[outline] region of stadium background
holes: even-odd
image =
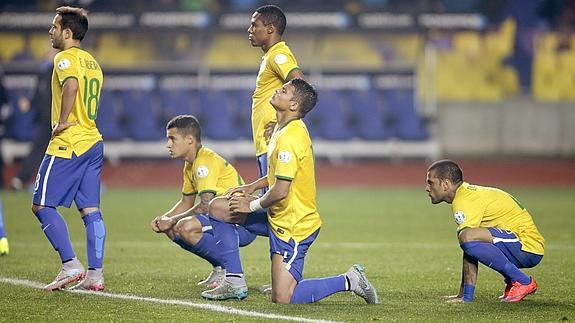
[[[288,16],[288,27],[284,37],[294,52],[304,72],[319,89],[320,104],[308,117],[308,125],[313,136],[320,165],[358,164],[366,160],[393,168],[406,166],[405,160],[427,161],[441,157],[483,159],[572,159],[575,154],[575,90],[575,38],[572,34],[574,10],[572,1],[369,1],[342,1],[310,3],[305,1],[270,1],[285,8]],[[98,118],[99,126],[107,142],[106,153],[111,166],[123,168],[121,172],[158,165],[166,156],[163,146],[164,125],[174,114],[191,113],[200,117],[207,145],[239,164],[252,156],[250,121],[250,98],[262,52],[248,44],[246,30],[251,13],[263,1],[116,1],[96,0],[64,3],[86,6],[91,12],[90,30],[83,44],[100,62],[106,74]],[[0,17],[0,54],[10,105],[2,148],[8,180],[18,168],[18,162],[26,153],[34,133],[36,116],[40,107],[31,106],[39,65],[46,56],[49,41],[47,33],[57,1],[3,1]],[[256,171],[248,162],[242,169],[248,179]],[[174,185],[180,176],[172,176]]]

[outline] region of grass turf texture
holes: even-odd
[[[153,233],[149,227],[150,220],[173,205],[180,193],[176,190],[132,189],[110,189],[102,195],[102,208],[108,232],[105,259],[105,275],[107,292],[221,305],[244,310],[313,319],[360,322],[381,320],[454,321],[466,320],[483,321],[554,321],[575,319],[574,267],[575,219],[572,215],[574,188],[506,188],[529,209],[546,240],[546,255],[539,266],[526,271],[537,278],[539,291],[517,304],[501,304],[497,299],[504,287],[500,275],[481,265],[475,303],[468,304],[445,304],[441,296],[456,293],[460,282],[461,254],[455,235],[456,227],[447,204],[432,206],[423,189],[341,189],[321,188],[318,196],[320,212],[324,221],[321,233],[306,257],[305,278],[319,277],[343,273],[355,262],[365,265],[368,276],[378,289],[382,304],[373,306],[348,293],[340,293],[314,304],[306,305],[278,305],[270,303],[269,296],[258,292],[258,286],[270,282],[267,239],[259,238],[251,245],[241,250],[250,293],[245,301],[206,302],[199,295],[201,290],[195,283],[206,276],[210,268],[206,262],[176,246],[163,235]],[[37,289],[0,283],[0,321],[10,322],[27,320],[106,321],[266,321],[270,319],[248,317],[174,305],[165,305],[60,292],[47,292]],[[39,223],[29,210],[30,194],[3,192],[5,222],[12,254],[0,258],[0,277],[24,279],[45,283],[50,282],[59,270],[58,258],[41,231]],[[60,209],[66,218],[78,258],[86,265],[84,230],[81,220],[74,210]]]

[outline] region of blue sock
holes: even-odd
[[[210,217],[210,221],[212,224],[214,237],[223,263],[223,266],[226,270],[227,275],[236,275],[243,276],[243,270],[239,250],[239,241],[238,232],[235,224],[227,223],[214,218]]]
[[[242,226],[236,225],[237,233],[238,231],[239,242],[239,246],[242,247],[246,246],[250,244],[254,241],[257,236],[257,235],[254,234],[250,232]]]
[[[503,254],[501,250],[491,243],[479,241],[472,241],[460,244],[460,246],[466,254],[476,259],[483,264],[495,270],[501,274],[507,279],[511,280],[512,282],[517,281],[523,284],[529,284],[531,280],[529,276],[526,275],[522,272]]]
[[[58,253],[62,262],[68,261],[74,258],[75,254],[72,247],[66,223],[62,217],[55,208],[49,207],[44,207],[35,214],[41,224],[42,229],[51,244]]]
[[[203,259],[207,260],[212,266],[223,266],[221,259],[218,252],[214,237],[210,229],[209,231],[203,232],[202,236],[198,242],[194,245],[188,244],[180,235],[176,235],[173,241],[177,244],[182,248],[190,252],[195,254]]]
[[[0,238],[2,238],[6,236],[4,227],[3,214],[3,210],[2,201],[0,197]]]
[[[299,282],[298,283],[295,288],[290,301],[291,304],[303,304],[316,302],[334,293],[346,290],[346,279],[345,274],[331,277],[314,279],[306,279]]]
[[[86,245],[89,269],[98,269],[102,267],[104,252],[104,245],[106,237],[106,231],[101,212],[99,211],[91,212],[82,218],[85,226],[86,234]]]

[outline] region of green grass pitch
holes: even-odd
[[[468,304],[445,304],[441,296],[456,293],[460,280],[461,252],[457,244],[455,233],[456,227],[447,204],[432,206],[423,188],[342,189],[320,188],[318,202],[323,221],[322,232],[307,254],[304,277],[310,278],[344,273],[354,262],[365,265],[368,276],[378,289],[382,304],[369,306],[349,293],[340,293],[311,305],[278,305],[270,303],[269,296],[258,292],[258,286],[270,282],[270,267],[267,240],[259,237],[252,245],[242,249],[242,257],[250,291],[249,297],[244,301],[208,302],[199,297],[201,289],[194,284],[211,270],[206,262],[182,250],[162,235],[153,233],[148,225],[152,218],[172,206],[179,196],[178,190],[152,189],[110,189],[103,193],[102,206],[108,234],[106,245],[105,272],[107,292],[225,306],[246,311],[318,320],[367,322],[372,321],[558,321],[575,319],[575,218],[573,214],[575,188],[504,188],[516,196],[530,211],[546,240],[546,254],[540,266],[526,271],[537,278],[539,291],[517,304],[503,304],[496,301],[504,286],[501,276],[481,265],[475,303]],[[64,292],[46,292],[39,289],[0,282],[0,321],[10,322],[63,320],[68,321],[267,321],[271,319],[239,315],[177,305],[151,303]],[[10,256],[0,257],[0,278],[22,279],[44,283],[51,281],[59,269],[58,258],[41,231],[39,223],[30,211],[30,194],[3,192],[5,224],[11,246]],[[61,208],[67,221],[76,253],[82,262],[86,264],[83,223],[75,211]]]

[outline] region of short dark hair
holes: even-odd
[[[201,127],[196,117],[192,115],[178,115],[170,120],[167,124],[166,129],[168,130],[174,128],[176,128],[181,134],[186,135],[192,135],[197,141],[201,142]]]
[[[266,5],[260,7],[255,10],[260,14],[263,20],[264,24],[271,24],[275,26],[279,34],[283,36],[287,23],[286,17],[281,8],[275,5]]]
[[[67,29],[71,30],[73,34],[72,38],[76,40],[82,41],[88,29],[88,19],[87,17],[88,13],[85,9],[67,6],[63,6],[56,9],[56,13],[61,16],[61,24],[62,30]]]
[[[294,100],[299,104],[300,108],[300,114],[302,118],[315,107],[318,99],[318,95],[317,92],[311,84],[300,78],[295,78],[290,81],[290,85],[294,86]]]
[[[435,175],[440,179],[446,179],[450,180],[454,184],[458,184],[463,182],[463,173],[459,165],[455,162],[451,160],[445,159],[444,160],[440,160],[433,163],[428,167],[428,172],[435,171]]]

